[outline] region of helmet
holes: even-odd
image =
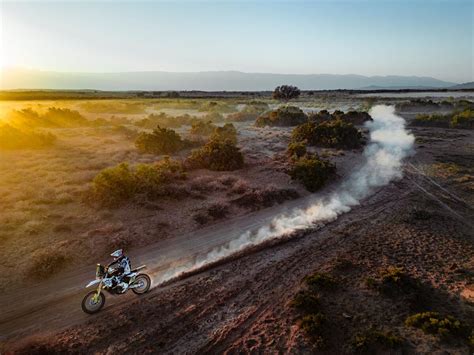
[[[123,256],[123,250],[121,249],[119,249],[115,251],[110,255],[113,257],[115,258],[113,259],[117,259]]]

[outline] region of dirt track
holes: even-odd
[[[29,305],[26,300],[33,299],[31,292],[2,296],[2,305],[25,300],[24,306],[11,313],[3,313],[0,328],[1,334],[9,336],[31,335],[41,336],[25,348],[29,351],[109,352],[113,351],[175,353],[263,352],[309,352],[313,349],[298,327],[297,316],[288,304],[300,287],[302,278],[317,270],[334,272],[341,281],[340,291],[324,299],[323,304],[329,316],[327,353],[347,351],[347,345],[355,332],[373,325],[394,328],[407,339],[406,349],[410,352],[435,352],[442,349],[458,353],[468,351],[463,344],[440,345],[437,341],[403,327],[403,317],[407,316],[402,304],[380,298],[362,285],[362,280],[384,266],[397,265],[404,267],[410,274],[433,287],[433,307],[469,320],[473,315],[472,307],[458,296],[471,285],[474,262],[472,193],[466,193],[456,185],[447,186],[446,181],[436,181],[424,174],[423,167],[441,156],[456,156],[459,161],[472,159],[472,154],[466,149],[472,141],[473,133],[463,131],[455,144],[452,137],[425,144],[405,165],[405,178],[381,189],[349,213],[319,230],[305,232],[286,241],[255,252],[163,287],[158,287],[138,300],[132,295],[109,300],[106,309],[98,315],[89,317],[82,314],[78,306],[82,295],[75,294],[91,276],[94,267],[81,268],[79,274],[65,276],[35,289],[35,294],[48,295],[50,302],[38,308],[36,301]],[[227,221],[222,227],[237,230],[243,226],[253,227],[271,217],[275,211],[269,209],[251,219],[242,218],[230,227]],[[214,232],[203,236],[203,248],[211,241],[219,243],[228,236],[213,227]],[[171,255],[165,246],[156,246],[140,258],[143,263],[158,251],[160,255]],[[427,222],[413,217],[417,209],[428,210],[431,216]],[[48,333],[70,325],[74,325],[51,338]],[[426,128],[425,136],[433,136],[433,132]],[[157,265],[165,265],[168,259],[161,259]],[[351,264],[350,268],[339,268],[346,262]],[[343,313],[351,314],[351,320],[344,318]],[[57,295],[50,290],[63,290]],[[31,305],[38,311],[31,314]],[[182,249],[183,256],[191,251]]]

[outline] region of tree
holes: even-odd
[[[272,95],[274,99],[286,102],[292,99],[299,97],[301,93],[299,89],[295,86],[287,85],[283,85],[276,87]]]

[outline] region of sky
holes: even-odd
[[[474,0],[411,0],[281,1],[150,1],[30,1],[0,0],[0,66],[5,67],[21,67],[44,70],[74,72],[175,71],[181,72],[227,70],[254,72],[307,74],[411,75],[432,77],[453,82],[474,81]]]

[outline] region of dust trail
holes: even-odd
[[[256,230],[243,232],[238,238],[224,245],[215,248],[205,255],[182,265],[174,267],[162,274],[155,280],[155,284],[159,284],[175,277],[219,260],[253,245],[297,231],[311,227],[318,223],[325,223],[335,220],[338,215],[350,211],[352,207],[357,206],[361,200],[372,194],[374,190],[387,184],[391,181],[402,177],[402,161],[412,151],[414,137],[405,130],[405,123],[404,119],[394,114],[394,107],[380,105],[373,108],[370,113],[374,120],[365,124],[370,132],[370,140],[363,153],[365,158],[363,165],[357,169],[332,193],[327,197],[316,200],[308,207],[304,209],[297,208],[288,213],[276,216],[271,223]]]

